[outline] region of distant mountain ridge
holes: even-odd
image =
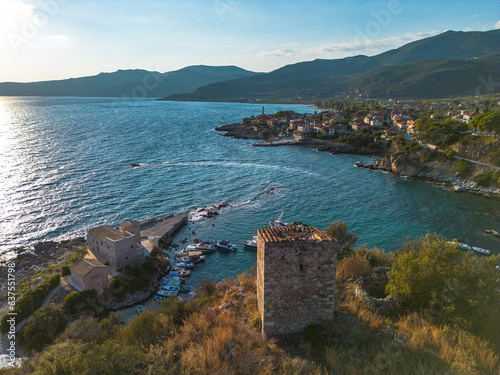
[[[288,65],[267,74],[207,85],[190,94],[172,95],[163,99],[168,100],[229,101],[279,100],[295,100],[299,97],[306,100],[312,100],[340,94],[382,94],[387,97],[391,93],[404,92],[411,97],[423,97],[417,81],[409,81],[406,90],[394,90],[387,85],[395,80],[378,80],[379,89],[365,89],[363,83],[375,79],[375,73],[379,77],[385,73],[390,75],[391,67],[399,67],[396,71],[399,77],[414,76],[412,69],[420,70],[420,75],[426,75],[417,64],[411,64],[420,61],[427,61],[423,66],[432,69],[438,69],[442,74],[447,65],[442,63],[436,65],[428,62],[436,60],[463,61],[487,55],[500,54],[500,29],[485,32],[461,32],[449,31],[435,36],[409,43],[399,48],[370,57],[361,55],[342,59],[328,60],[320,59]],[[482,61],[477,63],[482,65],[475,68],[473,60],[466,70],[450,69],[454,65],[449,63],[448,81],[464,80],[463,73],[474,75],[478,72],[487,73],[483,71],[491,66]],[[426,90],[429,94],[434,92],[443,95],[462,95],[455,90],[447,92],[445,87],[437,87],[443,82],[430,80],[426,83],[431,86]],[[475,87],[478,75],[466,78],[469,84]],[[497,60],[492,57],[493,69],[488,73],[498,74],[498,66],[494,66]],[[426,73],[431,76],[439,71],[430,71]],[[372,74],[373,69],[386,67]]]
[[[138,69],[132,70],[120,70],[110,73],[103,73],[93,76],[60,80],[25,83],[16,83],[10,82],[0,83],[0,96],[72,96],[95,97],[152,97],[156,98],[176,93],[189,93],[202,86],[215,82],[219,82],[259,74],[234,66],[212,66],[198,65],[183,68],[179,70],[163,73]]]

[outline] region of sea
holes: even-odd
[[[30,246],[40,241],[61,240],[85,235],[87,229],[104,224],[115,226],[126,220],[143,220],[182,212],[189,213],[201,207],[224,201],[229,204],[216,217],[200,222],[192,222],[177,234],[174,242],[190,243],[193,239],[212,240],[227,239],[238,246],[237,252],[217,252],[207,256],[206,262],[195,269],[191,282],[196,283],[202,278],[220,280],[240,274],[256,264],[256,252],[243,250],[242,240],[250,239],[259,227],[265,227],[283,212],[283,221],[297,221],[323,229],[331,222],[344,221],[350,231],[358,233],[358,245],[380,248],[390,252],[398,250],[403,242],[430,233],[437,233],[449,239],[456,239],[500,253],[500,240],[484,232],[488,229],[500,230],[500,200],[466,193],[454,193],[437,184],[418,179],[405,179],[393,174],[354,168],[355,162],[375,160],[377,156],[334,155],[306,146],[252,147],[253,140],[230,139],[213,129],[220,125],[240,122],[242,118],[260,114],[263,108],[268,115],[283,109],[311,113],[315,109],[302,105],[176,102],[146,99],[51,97],[0,97],[0,252],[4,258],[12,257],[14,248]],[[140,164],[140,168],[132,168],[131,164]]]

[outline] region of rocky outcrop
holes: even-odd
[[[237,139],[250,139],[259,140],[268,139],[264,135],[259,133],[259,132],[254,130],[253,128],[244,126],[240,124],[229,124],[227,125],[223,125],[215,128],[216,131],[222,131],[226,133],[222,135],[226,137],[231,137]]]
[[[358,153],[359,150],[355,147],[351,146],[347,144],[333,142],[329,142],[329,143],[319,147],[317,151],[325,151],[329,152],[333,154],[354,154]]]
[[[500,189],[493,187],[486,187],[480,186],[473,180],[473,176],[467,179],[463,179],[458,176],[454,170],[456,162],[452,160],[444,161],[433,160],[426,162],[421,162],[421,157],[425,154],[421,152],[413,154],[403,153],[396,153],[387,155],[381,160],[376,163],[376,168],[398,174],[402,176],[422,178],[442,182],[453,191],[460,192],[465,191],[488,196],[500,196]],[[477,166],[474,175],[485,172],[488,167]]]

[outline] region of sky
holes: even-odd
[[[0,0],[0,81],[28,82],[79,77],[125,69],[145,69],[163,72],[175,70],[191,65],[234,65],[253,71],[268,72],[288,64],[320,58],[333,59],[362,54],[370,56],[401,46],[409,42],[439,34],[447,30],[464,31],[481,31],[500,29],[500,0],[446,0],[436,1],[394,0],[311,0],[307,1],[279,0],[16,0]]]

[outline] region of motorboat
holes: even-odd
[[[195,250],[201,251],[204,252],[212,252],[216,250],[216,249],[213,243],[211,242],[205,241],[201,241],[203,242],[198,243]]]
[[[193,268],[194,266],[195,265],[191,262],[180,262],[176,264],[176,267],[179,268]]]
[[[172,291],[160,289],[160,290],[157,291],[156,294],[162,297],[177,296],[179,292],[180,291]]]
[[[191,275],[191,270],[189,270],[182,268],[174,268],[170,274],[175,273],[180,277],[186,277]]]
[[[161,286],[160,290],[173,291],[179,292],[181,289],[181,287],[179,286],[170,286],[166,285],[168,286]]]
[[[215,246],[217,249],[229,251],[233,251],[237,250],[236,246],[235,246],[228,241],[226,240],[222,240],[215,243]]]
[[[185,250],[188,251],[196,251],[197,249],[198,244],[194,243],[196,244],[191,244],[185,247]]]
[[[473,250],[479,253],[487,255],[491,255],[491,251],[489,250],[474,246],[473,245],[472,250]]]

